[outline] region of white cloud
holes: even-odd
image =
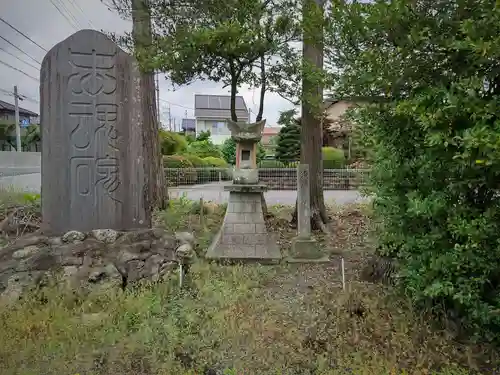
[[[73,1],[59,0],[55,1],[47,0],[0,0],[0,13],[3,18],[48,50],[78,30],[91,27],[100,30],[121,33],[131,28],[130,22],[122,20],[116,13],[110,11],[98,0]],[[162,76],[160,82],[160,96],[163,113],[168,105],[172,116],[178,124],[187,112],[188,117],[193,116],[194,98],[194,93],[213,94],[229,94],[229,91],[214,83],[205,81],[199,81],[189,86],[183,87],[174,91]],[[21,106],[32,111],[39,112],[39,82],[27,76],[0,63],[0,99],[13,103],[13,96],[3,91],[12,92],[13,86],[17,84],[19,92],[29,98],[21,102]],[[38,61],[42,62],[45,52],[6,25],[0,22],[0,35],[10,41]],[[264,116],[268,121],[268,125],[275,125],[280,111],[291,108],[291,104],[274,93],[266,93]],[[21,62],[0,49],[0,61],[7,63],[35,78],[39,79],[39,70]],[[243,87],[239,92],[245,99],[246,104],[254,112],[253,119],[258,109],[259,89]],[[0,38],[0,48],[4,49],[22,59],[38,67],[39,65]],[[61,12],[53,5],[57,5]]]

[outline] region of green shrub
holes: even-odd
[[[203,168],[208,166],[208,164],[201,158],[195,155],[184,154],[186,155],[182,155],[186,160],[190,161],[194,168]]]
[[[323,169],[336,169],[343,168],[345,164],[345,159],[344,150],[338,149],[331,147],[322,147],[323,163]]]
[[[235,165],[236,161],[236,143],[232,137],[226,139],[221,148],[221,152],[224,159],[227,163],[231,165]],[[266,152],[264,147],[260,141],[257,146],[257,155],[256,160],[258,165],[265,156]]]
[[[186,157],[179,155],[172,155],[168,156],[163,156],[163,165],[166,170],[166,178],[168,185],[173,186],[177,185],[190,184],[196,184],[198,177],[197,172],[194,168],[192,163]]]
[[[200,157],[200,158],[213,157],[219,158],[222,157],[222,154],[219,147],[215,145],[209,140],[205,140],[201,141],[195,141],[189,144],[188,148],[186,153]]]
[[[203,160],[205,164],[206,165],[210,167],[219,168],[224,168],[228,167],[228,164],[224,159],[216,157],[207,157],[203,159]]]
[[[187,154],[183,156],[192,163],[193,167],[197,169],[197,183],[200,184],[208,182],[210,179],[210,173],[208,169],[204,169],[210,165],[201,158],[195,155],[189,155]]]
[[[500,12],[487,1],[478,1],[473,8],[468,2],[427,2],[425,12],[412,2],[399,0],[388,2],[373,2],[369,8],[345,2],[332,11],[331,33],[335,35],[338,70],[348,73],[343,76],[338,90],[357,95],[376,93],[384,97],[384,102],[361,107],[355,121],[363,132],[363,143],[371,158],[370,187],[374,196],[374,214],[379,223],[378,236],[379,254],[398,258],[400,266],[397,279],[404,292],[417,308],[425,308],[448,314],[461,329],[469,328],[476,339],[488,339],[500,342],[500,201],[499,189],[500,173],[499,113],[500,93],[499,46]],[[377,47],[354,51],[352,45],[365,46],[377,39]],[[413,36],[403,38],[393,37],[399,33]],[[425,34],[415,34],[425,29]],[[425,48],[425,60],[421,55]]]
[[[212,181],[218,181],[219,177],[220,177],[224,180],[228,180],[231,179],[231,175],[230,170],[228,164],[225,160],[221,158],[212,157],[208,157],[203,159],[205,163],[209,166],[210,174],[209,179]],[[219,170],[222,168],[224,170]],[[220,172],[220,176],[219,175]]]
[[[286,168],[285,164],[279,160],[265,159],[266,160],[262,160],[259,165],[259,168]]]
[[[181,153],[186,151],[188,145],[187,141],[184,136],[177,133],[163,130],[160,130],[160,143],[161,153],[164,155],[172,155]]]

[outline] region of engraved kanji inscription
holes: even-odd
[[[119,189],[121,183],[119,179],[119,158],[113,157],[107,155],[101,158],[97,158],[96,163],[97,172],[96,189],[100,184],[108,196],[115,201],[122,203],[121,201],[114,197],[114,193]]]
[[[116,79],[112,74],[114,67],[114,62],[115,54],[111,54],[97,53],[94,48],[91,53],[74,51],[69,48],[70,60],[69,62],[75,72],[70,75],[68,84],[71,89],[73,94],[80,95],[85,94],[92,97],[102,94],[109,95],[113,94],[116,90]]]
[[[115,197],[121,184],[119,177],[120,166],[118,158],[112,155],[119,151],[119,136],[117,130],[118,108],[113,97],[116,91],[116,80],[113,74],[115,54],[98,53],[94,48],[91,52],[81,52],[69,49],[71,72],[68,81],[68,93],[71,99],[68,108],[68,115],[70,123],[70,139],[75,152],[86,154],[84,159],[75,158],[74,160],[85,160],[86,165],[93,175],[93,194],[97,196],[97,189],[102,189],[105,195],[116,202],[122,203]],[[76,187],[81,186],[82,182],[77,182]],[[89,156],[92,161],[92,166],[89,165]],[[73,167],[82,169],[79,164]],[[78,173],[74,178],[79,178]],[[77,190],[80,195],[82,190]],[[97,200],[93,200],[96,205]]]
[[[133,57],[126,53],[104,34],[95,30],[80,30],[55,46],[47,53],[41,65],[40,99],[41,127],[44,131],[42,139],[42,228],[52,235],[61,235],[69,230],[88,231],[105,228],[125,230],[151,226],[151,206],[145,203],[147,179],[142,123],[143,99],[140,95],[141,77],[139,66]]]

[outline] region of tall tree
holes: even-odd
[[[301,163],[309,165],[310,175],[310,185],[311,219],[313,227],[328,233],[327,223],[328,218],[324,201],[323,186],[322,141],[323,91],[323,45],[324,23],[324,0],[303,0],[302,13],[303,37],[302,60],[302,91],[301,144]]]
[[[162,164],[159,134],[159,127],[157,115],[154,73],[147,64],[140,64],[141,72],[141,84],[143,128],[143,143],[145,152],[144,163],[147,179],[148,193],[145,194],[145,204],[152,208],[157,207],[161,209],[165,209],[168,198],[168,193]],[[132,0],[132,12],[133,28],[132,35],[135,47],[134,51],[139,61],[143,61],[149,50],[152,43],[152,34],[151,17],[148,0]]]
[[[277,71],[267,69],[273,62],[276,56],[289,48],[288,43],[299,38],[298,25],[293,16],[295,0],[184,0],[181,5],[157,8],[157,22],[159,26],[154,61],[155,67],[167,73],[174,84],[183,85],[197,79],[208,80],[223,83],[224,87],[229,87],[231,95],[231,120],[238,121],[235,104],[238,88],[245,83],[260,88],[259,108],[256,120],[261,121],[263,113],[265,93],[274,87],[273,82]]]
[[[301,137],[301,127],[300,120],[295,118],[296,112],[295,108],[290,110],[280,112],[280,114],[277,122],[281,127],[280,131],[277,137],[275,157],[286,166],[290,163],[296,162],[300,159]]]
[[[157,105],[154,72],[151,62],[151,51],[153,43],[153,35],[152,12],[159,3],[165,3],[161,0],[100,0],[106,5],[125,19],[132,19],[132,33],[127,33],[123,35],[110,34],[110,37],[122,47],[134,54],[139,63],[141,75],[141,95],[143,126],[143,143],[146,154],[144,156],[144,165],[147,189],[144,194],[145,205],[151,210],[155,208],[165,209],[168,199],[168,192],[162,165],[159,126],[157,115]]]

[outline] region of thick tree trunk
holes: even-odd
[[[154,208],[165,209],[168,201],[168,194],[162,164],[159,141],[159,126],[157,118],[157,110],[156,105],[154,72],[141,61],[141,87],[142,99],[143,125],[143,141],[145,153],[144,158],[144,163],[146,178],[144,197],[146,207],[152,211]],[[152,36],[150,10],[148,0],[132,0],[133,37],[136,54],[147,55],[148,48],[152,43]]]
[[[310,169],[310,195],[312,228],[327,232],[326,222],[328,221],[324,199],[323,188],[322,135],[322,120],[323,86],[321,80],[317,79],[317,74],[311,74],[312,68],[316,71],[323,69],[323,29],[321,19],[323,15],[323,0],[303,0],[303,17],[304,21],[303,42],[303,56],[304,72],[302,82],[301,150],[301,163],[308,164]],[[293,219],[296,220],[296,214]]]

